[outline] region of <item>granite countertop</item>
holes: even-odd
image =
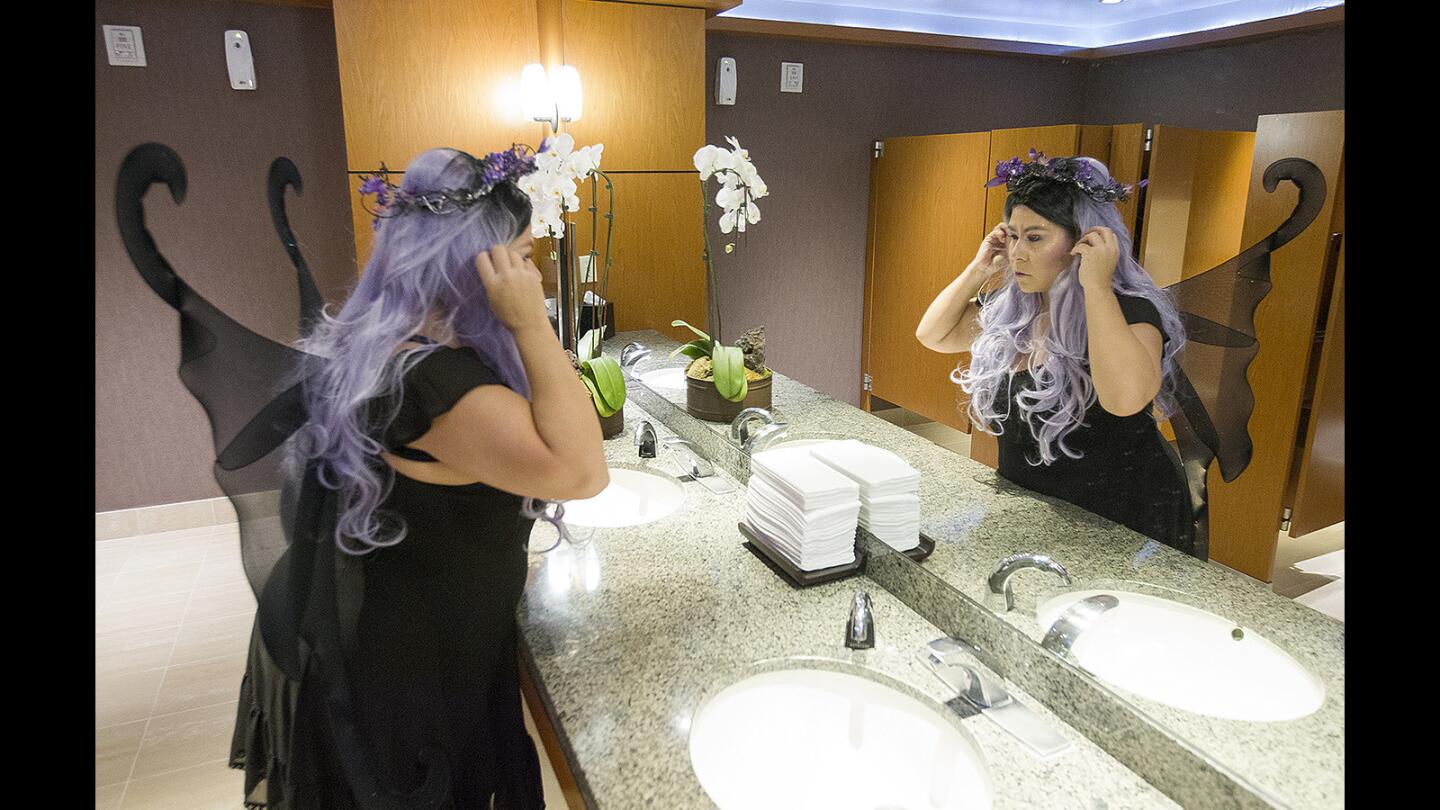
[[[968,734],[987,760],[997,808],[1169,808],[1178,806],[1007,680],[1014,697],[1066,736],[1075,747],[1054,761],[1042,762],[982,714],[962,720],[941,705],[953,695],[913,657],[920,647],[944,634],[865,576],[803,589],[788,584],[743,546],[736,524],[743,508],[744,488],[722,472],[735,491],[719,496],[694,481],[685,482],[686,502],[671,516],[637,527],[598,530],[589,545],[532,556],[526,592],[518,612],[524,651],[538,691],[588,805],[597,808],[713,808],[693,772],[688,749],[689,719],[708,696],[753,672],[781,665],[775,659],[805,658],[794,665],[843,669],[886,683],[931,705]],[[639,420],[649,420],[661,438],[674,433],[632,401],[625,407],[625,432],[604,444],[611,466],[666,474],[665,459],[639,460],[632,438]],[[842,640],[854,591],[867,590],[872,597],[876,631],[874,650],[849,651]]]
[[[773,415],[791,425],[787,438],[850,436],[896,452],[921,472],[921,530],[936,541],[936,551],[920,567],[946,584],[970,606],[982,610],[986,579],[1000,558],[1029,550],[1049,554],[1068,568],[1077,588],[1097,587],[1124,588],[1129,583],[1181,592],[1172,596],[1229,619],[1277,644],[1322,681],[1326,696],[1323,707],[1303,719],[1277,723],[1233,721],[1194,714],[1095,683],[1097,688],[1225,769],[1267,803],[1298,808],[1340,807],[1344,796],[1344,624],[1274,593],[1269,586],[1212,563],[1202,562],[1077,507],[1024,490],[998,477],[990,468],[777,373],[772,384]],[[1057,585],[1048,574],[1025,570],[1012,577],[1018,608],[1004,615],[990,614],[1038,644],[1044,633],[1034,619],[1034,604]],[[649,330],[618,334],[605,343],[608,354],[634,339],[652,350],[652,355],[634,367],[636,377],[657,368],[682,365],[685,358],[666,359],[678,342]],[[726,425],[691,420],[693,430],[714,434],[714,453],[733,452]],[[660,397],[684,409],[684,390],[647,390],[644,397],[654,410]],[[737,465],[748,471],[748,459],[740,458]]]

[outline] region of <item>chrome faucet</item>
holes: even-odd
[[[983,675],[980,669],[969,662],[966,656],[974,656],[976,651],[968,644],[957,639],[946,637],[931,642],[921,651],[924,661],[932,672],[977,709],[997,708],[1008,704],[1012,699],[1001,684]]]
[[[776,420],[768,410],[760,407],[748,407],[739,412],[732,421],[730,427],[730,438],[738,445],[744,446],[749,440],[751,435],[749,429],[750,421],[758,420],[768,425],[775,424]]]
[[[670,436],[662,438],[662,445],[671,448],[680,454],[681,465],[687,475],[695,479],[705,478],[714,475],[714,467],[697,445],[683,438],[676,436]]]
[[[981,712],[1027,747],[1041,760],[1049,760],[1066,752],[1073,746],[1063,735],[1010,695],[1000,680],[991,676],[970,659],[984,662],[975,647],[960,639],[945,637],[931,642],[919,650],[919,658],[927,668],[958,695],[946,704],[966,718]]]
[[[765,425],[756,430],[742,446],[744,452],[751,455],[762,451],[782,438],[789,429],[788,423],[782,422],[777,422],[772,424]]]
[[[628,343],[621,349],[620,356],[620,365],[622,369],[628,369],[647,357],[651,354],[651,350],[638,343],[633,341]]]
[[[1002,559],[988,579],[987,607],[998,612],[1007,612],[1014,609],[1014,595],[1010,583],[1011,576],[1021,569],[1035,568],[1051,572],[1059,577],[1065,585],[1072,585],[1072,579],[1064,567],[1048,556],[1034,553],[1020,553]]]
[[[645,459],[653,459],[658,457],[656,433],[651,423],[647,420],[639,422],[634,434],[634,441],[638,448],[639,457]]]
[[[866,591],[856,591],[846,629],[845,647],[852,649],[870,649],[874,647],[875,633],[871,599]]]
[[[1112,594],[1098,594],[1079,601],[1069,606],[1052,625],[1042,641],[1042,647],[1062,658],[1068,657],[1072,647],[1081,634],[1093,624],[1105,612],[1118,606],[1120,601]]]

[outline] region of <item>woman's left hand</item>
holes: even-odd
[[[1120,251],[1118,238],[1112,229],[1099,225],[1086,231],[1071,250],[1071,255],[1080,255],[1079,281],[1083,287],[1109,289],[1111,285],[1111,279],[1117,267]]]

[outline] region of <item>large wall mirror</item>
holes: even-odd
[[[875,549],[870,573],[942,628],[953,621],[986,638],[1010,678],[1068,708],[1067,720],[1121,750],[1123,734],[1157,733],[1179,742],[1222,777],[1281,807],[1332,807],[1343,795],[1344,622],[1274,592],[1267,583],[1279,531],[1306,531],[1343,521],[1343,471],[1327,443],[1343,442],[1343,110],[1258,116],[1255,131],[1199,130],[1157,123],[1059,124],[1022,129],[887,138],[872,171],[864,346],[868,376],[860,410],[777,373],[764,413],[748,411],[738,422],[696,411],[678,342],[653,331],[621,332],[606,345],[624,364],[629,384],[647,409],[747,470],[751,455],[792,445],[854,438],[893,451],[921,472],[921,531],[935,548],[921,561]],[[1198,553],[1180,551],[1077,506],[1027,490],[997,473],[994,440],[971,425],[949,373],[968,358],[928,351],[914,339],[918,318],[1003,214],[1005,188],[983,188],[999,162],[1034,147],[1050,155],[1086,154],[1100,158],[1123,183],[1149,182],[1120,212],[1135,233],[1134,255],[1161,288],[1192,280],[1268,238],[1297,210],[1300,189],[1288,180],[1266,187],[1265,172],[1282,159],[1302,158],[1323,178],[1306,192],[1324,197],[1308,223],[1267,257],[1271,286],[1254,313],[1259,349],[1242,379],[1253,404],[1246,431],[1252,450],[1242,472],[1228,480],[1213,463],[1204,488],[1209,545]],[[879,416],[896,407],[970,434],[969,453],[956,453]],[[1138,723],[1122,733],[1113,718],[1117,709]],[[1167,442],[1182,439],[1168,420],[1158,425]],[[1212,294],[1234,297],[1233,279]],[[988,621],[953,619],[965,610]],[[756,403],[736,402],[735,414]]]

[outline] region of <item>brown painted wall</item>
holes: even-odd
[[[718,259],[727,340],[754,325],[765,324],[769,341],[767,356],[774,368],[834,397],[858,404],[871,141],[890,135],[921,135],[1067,123],[1170,123],[1194,128],[1253,130],[1259,114],[1343,108],[1343,27],[1196,50],[1119,58],[1096,65],[1061,60],[955,53],[722,34],[707,35],[707,69],[711,88],[716,60],[725,55],[737,58],[737,105],[715,106],[712,88],[707,97],[707,142],[723,146],[724,135],[738,136],[770,188],[770,197],[760,202],[764,218],[733,255]],[[779,93],[780,62],[805,63],[803,94]]]
[[[1344,109],[1344,26],[1339,26],[1234,44],[1210,46],[1193,50],[1118,57],[1094,63],[1086,78],[1085,123],[1145,122],[1214,130],[1255,131],[1259,115]]]
[[[727,343],[758,324],[767,327],[767,362],[778,371],[836,398],[858,405],[871,144],[884,136],[948,133],[1079,121],[1083,111],[1085,66],[1078,62],[712,34],[707,36],[707,143],[725,146],[724,136],[736,136],[769,186],[770,196],[759,201],[763,220],[742,238],[734,254],[724,256],[716,211],[710,218]],[[737,59],[737,105],[715,106],[712,70],[722,55]],[[779,92],[781,61],[804,63],[803,94]]]
[[[301,248],[327,301],[341,301],[355,272],[334,30],[329,10],[234,2],[167,2],[163,0],[99,0],[96,13],[96,512],[220,496],[210,470],[214,456],[206,415],[178,381],[178,316],[143,283],[125,253],[114,222],[114,181],[124,155],[137,144],[155,140],[178,151],[190,179],[187,200],[177,207],[163,189],[147,194],[147,222],[162,252],[187,282],[249,327],[278,341],[295,339],[298,302],[292,267],[271,225],[265,197],[268,166],[277,155],[291,157],[304,177],[304,194],[289,197],[290,220]],[[224,30],[245,29],[251,37],[258,90],[230,90],[222,44]],[[141,26],[148,67],[110,66],[105,54],[102,24]]]

